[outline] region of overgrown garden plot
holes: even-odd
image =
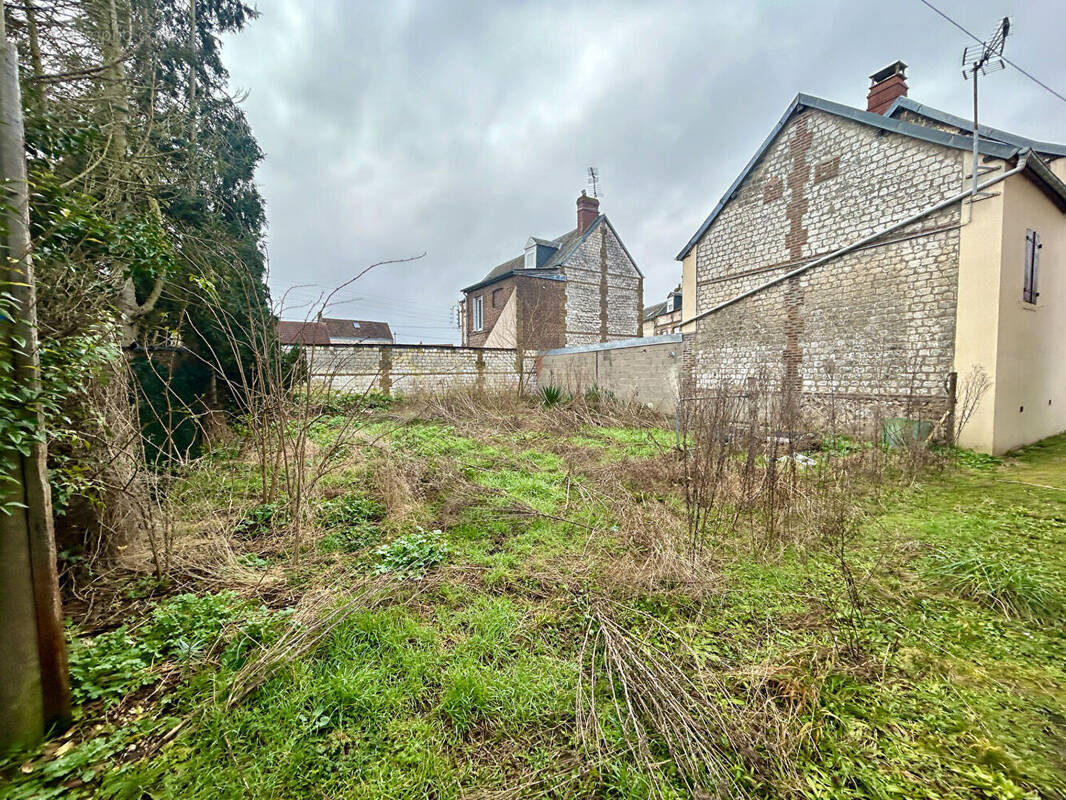
[[[1066,601],[1066,436],[1001,461],[950,451],[917,463],[851,440],[823,440],[802,459],[730,452],[703,528],[693,531],[691,463],[677,451],[669,422],[607,403],[543,409],[526,400],[465,400],[373,409],[350,442],[334,447],[343,418],[316,421],[310,450],[333,458],[294,521],[283,498],[263,504],[253,454],[223,447],[193,466],[174,498],[174,547],[164,581],[136,572],[136,543],[71,631],[79,719],[74,730],[36,751],[5,761],[3,791],[10,797],[907,797],[1059,797],[1066,791],[1066,637],[1060,620]],[[771,509],[765,502],[766,474],[775,468],[794,470]],[[842,490],[837,470],[860,460]]]

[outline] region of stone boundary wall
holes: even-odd
[[[558,349],[542,352],[537,360],[537,382],[539,386],[560,386],[572,394],[580,394],[592,387],[611,392],[619,399],[644,403],[666,413],[673,412],[678,401],[682,359],[682,334],[667,334],[662,336],[634,338],[618,341]]]
[[[305,351],[312,364],[313,381],[320,386],[329,386],[336,391],[359,394],[372,390],[393,394],[424,394],[471,388],[532,391],[536,386],[536,359],[532,354],[521,358],[515,349],[477,348],[434,345],[375,345],[353,344],[320,346]]]

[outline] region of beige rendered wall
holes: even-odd
[[[1026,177],[1019,175],[1005,182],[1000,286],[993,453],[1000,453],[1066,430],[1066,216]],[[1035,305],[1022,301],[1026,232],[1029,227],[1037,232],[1043,245],[1039,255],[1038,300]]]
[[[517,334],[517,319],[516,315],[517,301],[517,292],[512,291],[509,296],[505,305],[492,329],[486,338],[483,346],[487,348],[516,348]]]
[[[696,249],[694,248],[682,262],[682,321],[684,322],[696,315]]]
[[[963,226],[960,233],[958,302],[956,312],[954,369],[958,376],[959,406],[967,405],[966,386],[969,376],[979,372],[994,384],[981,398],[960,430],[959,444],[963,447],[989,453],[994,451],[995,400],[999,313],[998,299],[1000,291],[1003,220],[1003,183],[994,188],[993,196],[974,204],[971,218],[969,205],[964,204],[962,214]],[[967,156],[967,171],[971,159]]]

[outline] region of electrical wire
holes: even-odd
[[[1066,103],[1066,97],[1033,75],[1005,56],[1001,55],[999,57],[1006,63],[1055,96]],[[975,41],[983,44],[983,41],[945,13],[932,4],[929,0],[919,0],[923,4],[971,38]]]

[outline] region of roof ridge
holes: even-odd
[[[1037,140],[994,127],[978,123],[979,139],[984,138],[991,141],[997,141],[1022,147],[1028,147],[1039,153],[1058,156],[1066,156],[1066,144],[1061,144]],[[969,131],[972,136],[973,122],[967,119],[927,104],[921,103],[905,96],[901,96],[895,100],[886,112],[885,116],[893,116],[900,109],[907,110],[922,116]]]

